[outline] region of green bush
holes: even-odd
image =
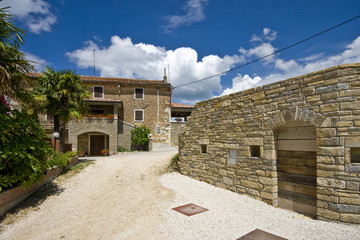
[[[69,152],[68,152],[64,154],[59,154],[61,153],[54,152],[52,156],[48,161],[49,166],[52,167],[58,166],[59,167],[64,168],[71,162],[71,158],[67,156]]]
[[[169,170],[173,170],[177,168],[178,167],[179,155],[180,154],[176,154],[171,160],[171,161],[168,167]]]
[[[63,154],[65,155],[65,156],[71,159],[77,156],[77,153],[75,152],[69,151]]]
[[[47,158],[53,153],[53,150],[50,143],[45,140],[47,137],[36,116],[29,115],[24,111],[20,112],[16,110],[10,110],[5,101],[1,98],[0,105],[0,192],[5,188],[15,187],[20,185],[27,186],[33,185],[42,179],[48,166]]]
[[[149,129],[144,125],[140,127],[135,127],[135,129],[131,131],[132,138],[131,140],[132,144],[139,146],[144,146],[148,145],[149,139],[148,141],[148,136],[150,133],[150,129]]]
[[[121,146],[118,146],[117,149],[118,152],[126,152],[127,150],[127,149]]]

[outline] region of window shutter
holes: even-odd
[[[143,121],[143,111],[135,111],[135,121]]]
[[[98,98],[102,98],[103,88],[101,87],[94,87],[94,97]]]
[[[135,98],[139,99],[143,99],[143,89],[141,88],[136,88],[135,91]]]

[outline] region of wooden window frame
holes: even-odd
[[[138,100],[142,100],[146,97],[144,97],[145,93],[144,88],[141,88],[138,87],[134,88],[134,99]],[[137,95],[136,90],[138,89],[142,89],[142,98],[138,98]]]
[[[142,109],[134,109],[134,122],[144,122],[144,110]],[[142,120],[136,120],[136,112],[138,112],[141,111],[142,113]]]
[[[93,86],[93,98],[97,98],[102,99],[104,98],[104,87],[102,86]],[[95,88],[101,88],[102,89],[101,96],[102,97],[97,97],[95,96],[96,94],[95,95],[96,91],[95,93]]]

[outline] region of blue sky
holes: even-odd
[[[28,31],[22,49],[30,59],[40,63],[36,66],[38,71],[43,71],[43,64],[58,69],[71,69],[82,75],[94,75],[93,55],[95,50],[96,76],[118,77],[160,80],[163,75],[163,68],[170,67],[170,80],[173,86],[195,81],[224,71],[280,49],[360,14],[360,0],[304,0],[300,1],[284,0],[138,0],[110,0],[104,1],[84,0],[2,0],[0,6],[12,6],[9,11],[14,15],[15,25]],[[360,62],[360,18],[343,26],[298,46],[251,65],[205,81],[174,90],[174,100],[183,103],[191,103],[277,81],[344,63]]]

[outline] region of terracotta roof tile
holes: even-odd
[[[177,108],[195,108],[193,107],[195,106],[186,104],[176,103],[172,102],[171,105],[174,109],[174,107]]]
[[[147,80],[137,79],[117,78],[104,77],[86,76],[82,76],[80,75],[81,80],[84,82],[94,82],[111,83],[120,84],[118,83],[129,84],[134,84],[155,85],[170,85],[170,84],[161,80]],[[36,78],[41,76],[41,73],[28,73],[26,74],[30,77]]]

